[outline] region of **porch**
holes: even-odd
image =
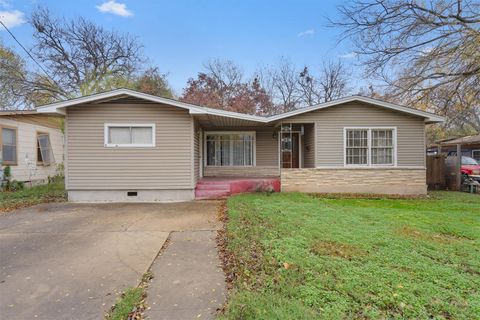
[[[274,125],[260,125],[220,127],[208,125],[198,122],[196,132],[195,153],[200,177],[263,177],[280,176],[280,168],[290,169],[299,168],[315,168],[315,123],[278,123]]]
[[[281,169],[289,169],[314,168],[315,149],[314,124],[310,123],[293,124],[280,123],[269,126],[260,125],[247,127],[243,126],[226,128],[221,128],[209,126],[199,126],[197,133],[198,145],[198,157],[196,161],[199,174],[196,179],[195,194],[195,199],[204,199],[221,198],[237,193],[263,191],[280,192]]]

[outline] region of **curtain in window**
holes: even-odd
[[[368,130],[347,130],[346,149],[346,163],[350,165],[368,165]]]
[[[7,164],[10,163],[15,163],[17,162],[16,129],[2,128],[2,162]]]
[[[393,134],[392,130],[378,130],[376,129],[371,131],[372,138],[371,149],[371,158],[372,164],[393,164]]]
[[[206,140],[207,158],[207,165],[212,166],[253,166],[253,143],[254,139],[252,134],[207,134]]]

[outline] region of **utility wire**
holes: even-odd
[[[27,54],[35,63],[46,75],[56,86],[60,87],[56,81],[52,78],[44,68],[31,54],[20,42],[15,36],[4,23],[0,20],[0,23],[10,35],[14,40]]]

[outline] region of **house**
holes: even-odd
[[[0,111],[0,167],[10,166],[11,170],[11,178],[20,181],[33,184],[47,182],[49,176],[53,176],[57,174],[58,165],[63,164],[63,134],[61,130],[63,116],[48,114],[39,114],[35,111],[18,111]]]
[[[70,201],[84,202],[97,201],[176,201],[193,199],[199,185],[213,190],[229,184],[235,177],[256,179],[271,178],[280,182],[282,191],[292,191],[330,193],[343,192],[393,194],[425,194],[427,190],[425,172],[425,124],[443,122],[443,118],[427,112],[359,96],[354,96],[269,117],[254,116],[203,107],[124,89],[107,92],[56,103],[38,108],[39,113],[57,113],[65,116],[65,132],[66,138],[65,159],[66,186]],[[204,184],[210,180],[212,185]]]
[[[480,162],[480,134],[474,135],[452,138],[437,141],[435,145],[428,149],[436,154],[440,152],[447,154],[456,154],[457,145],[461,145],[462,155],[465,156],[470,157]]]

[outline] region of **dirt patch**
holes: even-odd
[[[431,241],[441,243],[450,243],[456,241],[460,241],[467,238],[464,238],[450,234],[440,233],[430,233],[424,232],[408,226],[405,226],[397,230],[397,234],[399,234],[405,237],[416,239],[423,240]]]
[[[341,258],[351,260],[355,258],[364,256],[368,254],[368,252],[356,246],[349,244],[330,241],[316,241],[311,246],[311,251],[317,255],[332,256]]]

